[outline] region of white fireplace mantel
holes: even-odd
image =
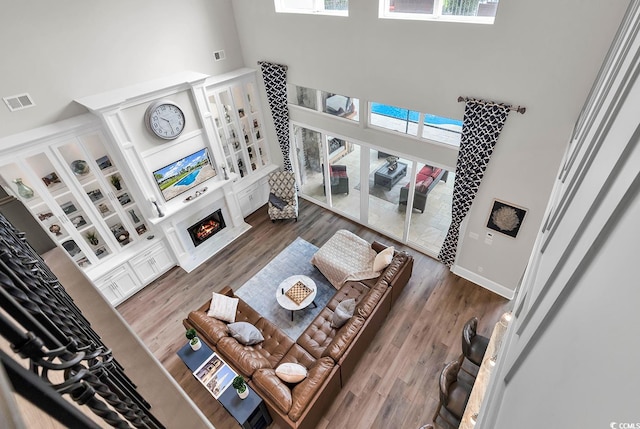
[[[157,226],[161,229],[178,261],[178,265],[188,272],[192,271],[252,227],[243,220],[237,198],[233,192],[233,184],[237,179],[237,175],[231,175],[229,180],[212,180],[171,201],[170,204],[158,205],[164,216],[157,216],[148,219],[150,223]],[[187,228],[203,219],[220,208],[226,224],[225,228],[203,243],[196,247],[191,240]],[[203,192],[198,197],[194,197],[198,191]],[[186,201],[187,197],[194,198]],[[202,191],[206,187],[206,191]]]

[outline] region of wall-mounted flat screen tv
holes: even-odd
[[[217,173],[209,157],[208,151],[205,147],[197,152],[175,161],[160,169],[154,171],[154,177],[166,202],[185,192],[195,187],[209,179],[216,176]]]

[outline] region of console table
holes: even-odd
[[[217,400],[234,418],[240,425],[244,429],[265,429],[272,421],[265,404],[259,396],[248,386],[249,394],[245,399],[240,399],[234,388],[229,386],[220,396]],[[196,371],[214,352],[201,340],[202,347],[198,351],[193,351],[188,343],[183,346],[177,353],[180,358],[190,370],[192,372]]]
[[[401,180],[402,177],[406,176],[407,172],[407,163],[397,162],[397,168],[391,172],[386,164],[376,170],[374,174],[374,186],[378,186],[385,187],[390,190],[391,190],[396,183]]]

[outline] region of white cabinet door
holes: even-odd
[[[143,254],[131,260],[130,262],[136,274],[142,283],[146,285],[174,266],[175,262],[169,251],[162,243],[158,243],[144,252]]]
[[[106,299],[113,305],[118,302],[122,299],[121,295],[119,294],[117,288],[114,283],[110,281],[111,282],[103,283],[98,289],[104,297]]]
[[[262,206],[267,202],[269,193],[268,177],[265,177],[252,184],[238,193],[238,199],[243,217],[246,217]]]
[[[238,193],[238,198],[241,210],[243,217],[246,217],[250,214],[254,212],[257,208],[254,203],[255,198],[255,194],[258,188],[258,184],[256,182]]]
[[[131,271],[128,265],[125,264],[117,268],[110,273],[102,277],[95,281],[95,285],[110,303],[115,306],[142,288],[142,285]]]

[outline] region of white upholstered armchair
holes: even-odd
[[[268,213],[272,221],[279,219],[295,219],[297,222],[298,212],[298,198],[294,173],[287,171],[278,171],[270,174],[269,181],[270,192],[268,206]]]

